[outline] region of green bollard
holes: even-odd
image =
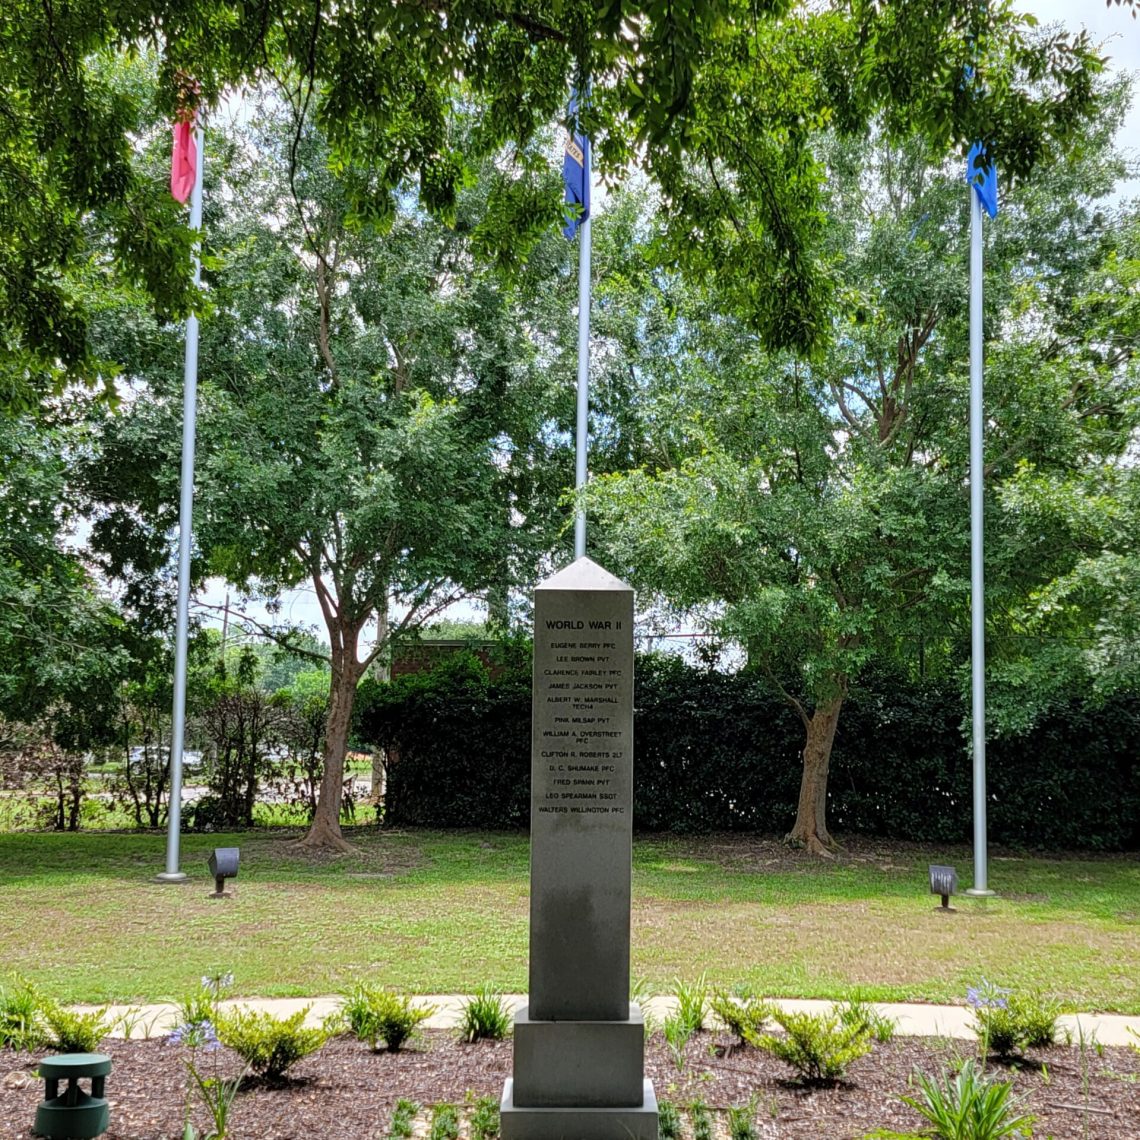
[[[106,1132],[109,1127],[109,1106],[104,1096],[105,1078],[111,1072],[112,1060],[107,1054],[68,1054],[45,1057],[40,1063],[39,1076],[45,1080],[45,1099],[37,1108],[33,1133],[51,1140],[89,1140]],[[90,1078],[91,1088],[90,1094],[80,1088],[78,1082],[82,1078]],[[60,1094],[59,1085],[62,1080],[68,1081],[64,1092]]]

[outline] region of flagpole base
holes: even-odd
[[[972,887],[967,889],[964,893],[970,897],[981,898],[996,897],[996,891],[989,889]]]
[[[183,883],[188,881],[188,877],[185,872],[177,871],[175,872],[164,872],[156,874],[153,881],[161,883]]]

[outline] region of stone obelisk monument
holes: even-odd
[[[584,556],[536,588],[531,773],[531,891],[528,1005],[519,1011],[515,1020],[514,1075],[505,1085],[501,1117],[502,1140],[657,1140],[657,1105],[651,1082],[644,1078],[644,1029],[641,1011],[630,1003],[630,906],[632,842],[633,597],[631,588]]]

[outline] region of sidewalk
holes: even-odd
[[[876,1010],[895,1021],[899,1035],[975,1039],[970,1008],[964,1006],[905,1003],[870,1003]],[[1065,1042],[1067,1034],[1075,1044],[1082,1030],[1086,1041],[1108,1046],[1140,1045],[1140,1016],[1082,1013],[1059,1017],[1059,1039]],[[140,1038],[166,1035],[178,1022],[178,1008],[173,1002],[140,1006],[112,1005],[108,1013],[119,1020],[111,1036]],[[341,999],[335,995],[310,998],[252,998],[221,1002],[223,1008],[240,1005],[286,1017],[309,1005],[307,1023],[318,1024],[337,1009]],[[436,1012],[423,1024],[429,1028],[446,1029],[456,1027],[465,998],[458,995],[416,996],[416,1004],[436,1006]],[[773,999],[784,1010],[817,1013],[830,1009],[833,1002],[818,1000]],[[660,996],[649,999],[647,1012],[659,1023],[675,1009],[675,998]],[[526,1002],[525,995],[506,995],[505,1000],[513,1010]]]

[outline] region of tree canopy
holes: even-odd
[[[939,151],[982,139],[1008,177],[1021,177],[1075,130],[1089,109],[1100,61],[1084,37],[1026,37],[1031,18],[1015,14],[1007,0],[986,5],[902,0],[849,0],[806,6],[783,0],[714,0],[692,5],[582,0],[487,3],[402,1],[340,6],[317,0],[75,0],[60,4],[12,0],[0,15],[0,54],[5,104],[0,126],[0,334],[4,339],[3,404],[30,408],[67,381],[105,379],[109,366],[93,354],[86,335],[91,301],[83,280],[110,268],[84,238],[84,220],[98,210],[112,238],[114,271],[144,287],[161,312],[177,314],[190,305],[188,239],[157,170],[133,162],[136,141],[199,98],[207,111],[247,84],[273,84],[294,107],[297,125],[314,112],[357,218],[390,221],[403,188],[413,183],[427,208],[448,219],[476,161],[486,154],[508,155],[521,177],[503,183],[487,242],[515,260],[559,214],[558,196],[536,194],[526,144],[565,112],[569,83],[592,85],[581,115],[602,173],[616,179],[633,163],[644,164],[664,191],[670,226],[661,254],[714,274],[731,259],[735,296],[771,348],[813,349],[825,332],[829,277],[820,260],[820,165],[810,140],[822,126],[857,134],[878,116],[892,134],[920,129]],[[150,48],[159,55],[159,100],[115,69],[115,53]],[[456,131],[455,107],[473,107],[475,128]],[[740,212],[735,187],[744,188],[749,210]]]
[[[650,407],[670,399],[676,410],[657,464],[599,480],[591,491],[614,568],[681,607],[712,606],[719,629],[735,637],[799,713],[805,726],[804,781],[793,837],[819,850],[829,845],[825,814],[828,761],[845,694],[869,661],[893,660],[908,669],[956,670],[968,645],[969,575],[966,184],[918,135],[900,146],[884,134],[867,143],[831,138],[827,235],[839,291],[828,345],[809,363],[771,350],[711,295],[678,279],[665,284],[658,303],[676,315],[671,354],[676,370],[648,370],[658,391]],[[1064,164],[1040,170],[1007,203],[989,231],[987,258],[987,608],[993,667],[1021,681],[1015,703],[1025,711],[1028,681],[1041,693],[1062,656],[1085,652],[1097,621],[1123,622],[1120,576],[1136,554],[1127,530],[1136,488],[1135,467],[1124,458],[1140,417],[1127,292],[1110,301],[1106,281],[1127,270],[1136,216],[1100,203],[1123,171],[1109,141],[1124,98],[1117,89],[1108,114]]]

